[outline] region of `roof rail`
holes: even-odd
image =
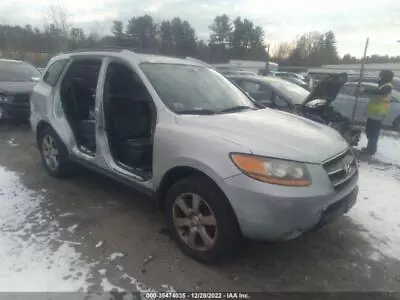
[[[134,50],[126,47],[108,46],[104,46],[106,47],[96,48],[85,48],[67,51],[61,52],[64,54],[82,52],[121,52],[125,50],[134,52],[132,51]]]

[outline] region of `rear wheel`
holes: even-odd
[[[195,176],[177,182],[166,195],[166,218],[172,237],[186,255],[204,263],[211,263],[236,252],[240,249],[241,233],[232,209],[227,199],[214,183],[210,180],[202,176]]]
[[[69,159],[68,151],[54,130],[48,127],[39,132],[38,141],[39,148],[44,166],[50,175],[54,177],[65,177],[71,174],[72,168],[72,164]]]

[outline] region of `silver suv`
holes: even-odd
[[[344,139],[333,129],[294,115],[269,109],[261,109],[243,92],[222,75],[203,64],[190,60],[139,54],[126,50],[94,50],[59,55],[50,61],[31,97],[31,122],[45,167],[51,176],[60,177],[69,175],[76,164],[83,165],[137,188],[153,196],[164,211],[171,236],[186,254],[203,262],[210,262],[239,250],[243,237],[267,240],[282,240],[291,239],[326,223],[348,211],[355,203],[358,190],[358,171],[352,152]]]

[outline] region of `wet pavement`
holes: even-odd
[[[49,177],[42,166],[33,134],[28,128],[2,124],[0,129],[0,175],[12,182],[18,181],[35,199],[41,218],[36,217],[31,221],[55,225],[46,229],[42,226],[29,226],[23,230],[25,235],[46,236],[45,240],[36,240],[38,244],[48,243],[48,248],[40,252],[49,259],[49,268],[68,255],[72,257],[68,262],[71,274],[65,273],[60,266],[61,280],[75,280],[72,285],[65,286],[66,290],[80,288],[94,291],[116,289],[139,290],[232,291],[400,291],[400,261],[394,256],[374,255],[376,249],[364,235],[365,230],[347,215],[337,222],[318,231],[292,241],[277,243],[250,242],[240,257],[216,266],[202,265],[183,255],[165,233],[162,213],[158,212],[147,197],[125,186],[83,169],[73,178],[60,180]],[[20,188],[13,190],[11,197],[25,197]],[[4,201],[7,186],[0,186],[0,201]],[[68,247],[65,256],[61,247]],[[50,250],[57,254],[54,259]],[[0,291],[6,288],[0,284]],[[15,264],[10,269],[15,270]]]

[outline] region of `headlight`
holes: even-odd
[[[254,179],[267,183],[288,186],[295,186],[302,187],[311,185],[311,178],[306,166],[302,163],[270,158],[261,157],[247,154],[235,154],[230,155],[233,162],[238,168],[248,176]]]

